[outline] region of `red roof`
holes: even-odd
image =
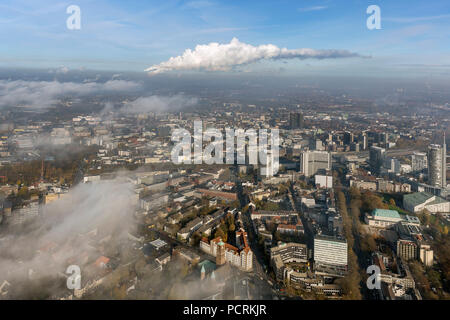
[[[98,267],[100,267],[107,264],[110,260],[110,259],[104,256],[100,256],[96,261],[94,264]]]
[[[296,226],[295,225],[279,224],[278,227],[278,229],[290,229],[295,230],[296,228]]]
[[[225,243],[225,248],[229,250],[235,251],[236,253],[238,252],[238,248],[235,247],[227,243]]]

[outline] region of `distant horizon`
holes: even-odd
[[[47,69],[51,68],[86,69],[102,71],[172,73],[191,71],[219,74],[225,71],[235,74],[253,73],[274,75],[305,74],[353,74],[361,76],[395,76],[414,77],[423,73],[436,77],[449,78],[450,54],[449,29],[450,6],[446,1],[432,0],[425,3],[421,1],[352,1],[342,3],[328,0],[300,1],[253,1],[239,2],[214,0],[192,1],[112,1],[101,0],[94,3],[86,0],[77,1],[76,6],[80,11],[78,28],[69,29],[73,12],[73,2],[50,0],[17,4],[14,0],[5,0],[1,5],[0,30],[4,45],[0,49],[0,67]],[[372,4],[380,8],[380,28],[371,30],[366,25],[370,15],[366,12]]]
[[[274,73],[258,71],[250,72],[225,72],[227,71],[219,72],[185,71],[168,73],[149,76],[147,72],[135,70],[83,68],[51,67],[35,67],[13,66],[0,66],[0,79],[3,73],[12,73],[29,72],[49,74],[64,76],[77,73],[104,73],[141,76],[150,79],[164,79],[173,78],[177,79],[193,77],[204,78],[234,78],[241,77],[245,78],[258,77],[258,79],[273,78],[280,78],[304,80],[318,78],[323,78],[369,79],[380,80],[384,79],[388,80],[411,81],[411,82],[427,80],[428,81],[439,81],[443,78],[450,78],[450,65],[443,67],[448,68],[448,72],[438,71],[434,73],[430,71],[415,71],[416,76],[412,77],[407,73],[396,73],[382,74],[382,72],[376,73],[354,73],[350,72],[344,73],[327,73],[329,74],[308,72],[300,73]],[[417,68],[434,67],[433,65],[418,65]],[[403,66],[398,65],[399,68]]]

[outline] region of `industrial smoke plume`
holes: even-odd
[[[345,50],[317,50],[308,48],[294,49],[280,48],[272,44],[268,44],[255,46],[241,42],[236,38],[233,38],[230,43],[222,44],[214,42],[204,45],[197,45],[194,50],[188,49],[180,56],[172,57],[167,61],[161,63],[150,67],[145,70],[151,74],[155,74],[162,73],[174,70],[196,70],[219,71],[227,71],[235,66],[247,64],[262,60],[291,59],[326,59],[356,57],[362,57],[361,55]]]

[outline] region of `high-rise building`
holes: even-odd
[[[385,157],[384,164],[384,166],[387,170],[387,172],[394,173],[400,173],[401,171],[401,164],[399,160],[395,158],[387,157]]]
[[[388,147],[389,139],[389,135],[387,133],[383,132],[381,133],[380,134],[380,142],[384,147]]]
[[[372,169],[375,173],[379,173],[383,164],[385,158],[386,152],[387,151],[383,148],[375,146],[371,146],[370,148],[369,155],[369,163]]]
[[[303,114],[299,112],[291,112],[290,115],[290,128],[293,129],[302,129],[304,126],[304,121]]]
[[[321,271],[327,273],[331,273],[341,275],[347,271],[348,261],[348,250],[347,241],[344,239],[335,237],[320,235],[316,235],[314,238],[314,257],[315,267],[316,271]]]
[[[345,145],[349,145],[354,142],[354,136],[352,132],[346,131],[345,133],[344,131],[343,141]]]
[[[279,161],[278,156],[273,153],[272,150],[269,150],[266,155],[266,163],[265,167],[261,167],[261,175],[265,176],[267,178],[272,177],[278,172],[279,166]]]
[[[435,186],[445,188],[446,186],[446,151],[445,134],[442,146],[434,144],[430,145],[428,148],[428,182],[431,186]]]
[[[413,172],[421,171],[426,168],[428,167],[427,162],[427,153],[415,152],[414,153],[411,157],[411,167]]]
[[[433,265],[433,251],[430,246],[431,245],[421,244],[419,250],[419,256],[422,263],[426,266],[428,266],[428,267]]]
[[[362,149],[365,150],[368,148],[368,137],[366,133],[363,133],[362,138]]]
[[[418,256],[418,246],[416,242],[408,239],[399,239],[397,242],[397,256],[398,256],[406,260],[406,261],[411,260],[417,260]]]
[[[330,170],[331,168],[331,154],[326,151],[306,151],[301,153],[300,160],[300,170],[304,175],[308,177],[313,175],[317,173],[319,169]]]

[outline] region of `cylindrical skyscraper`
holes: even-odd
[[[442,146],[433,144],[428,147],[428,183],[433,186],[445,188],[446,186],[446,152],[445,133]]]

